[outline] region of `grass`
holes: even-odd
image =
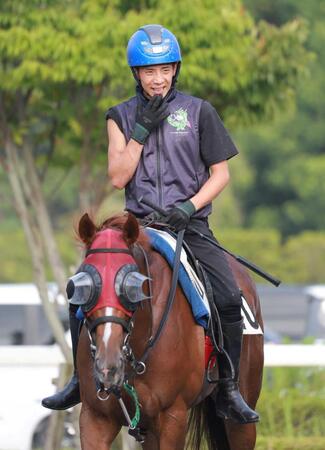
[[[298,438],[314,436],[317,437],[325,437],[324,416],[325,418],[325,369],[311,368],[271,368],[265,369],[262,393],[258,403],[257,409],[261,417],[261,421],[258,427],[258,436],[266,436],[292,438]]]
[[[325,437],[302,437],[298,438],[278,437],[270,437],[260,436],[257,440],[255,450],[325,450]]]

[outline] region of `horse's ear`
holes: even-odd
[[[133,244],[138,239],[139,235],[139,226],[138,222],[136,218],[133,214],[129,213],[128,212],[128,217],[123,227],[123,238],[127,244],[129,246]]]
[[[85,213],[81,218],[79,222],[78,231],[79,235],[81,239],[87,246],[91,245],[92,242],[95,235],[97,231],[96,225],[94,223],[87,213]]]

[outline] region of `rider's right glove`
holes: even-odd
[[[150,133],[154,129],[169,115],[168,106],[164,101],[161,95],[155,95],[150,99],[145,107],[140,106],[137,111],[136,119],[136,123],[134,129],[132,133],[131,138],[135,140],[140,144],[144,144]]]
[[[185,201],[187,202],[182,203],[176,207],[175,207],[170,211],[165,219],[164,219],[166,223],[168,223],[174,228],[176,232],[178,232],[186,228],[190,221],[193,214],[195,213],[196,209],[193,203],[189,200]]]

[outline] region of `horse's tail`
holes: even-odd
[[[230,446],[227,438],[226,431],[223,420],[216,415],[214,403],[213,399],[209,396],[198,405],[192,408],[189,419],[188,428],[187,450],[199,450],[203,448],[201,444],[203,440],[206,442],[208,450],[230,450]]]

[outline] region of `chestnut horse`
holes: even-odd
[[[217,385],[207,383],[205,375],[205,333],[203,328],[195,323],[191,310],[181,288],[177,287],[174,301],[160,337],[152,348],[148,350],[149,338],[154,336],[163,316],[172,280],[172,271],[162,256],[151,248],[146,235],[133,215],[120,215],[107,220],[97,228],[86,213],[79,222],[79,234],[88,251],[84,263],[90,265],[102,264],[108,253],[100,253],[103,249],[93,250],[99,236],[103,237],[103,233],[117,233],[121,242],[111,258],[116,266],[123,266],[122,258],[129,252],[143,278],[144,293],[133,312],[114,304],[88,309],[80,337],[77,358],[77,367],[80,379],[80,389],[82,404],[80,418],[80,437],[83,450],[109,450],[123,425],[129,425],[121,405],[121,400],[130,417],[134,416],[136,400],[122,388],[126,378],[137,394],[140,413],[137,426],[145,438],[141,448],[148,450],[182,450],[187,445],[196,450],[202,448],[204,438],[210,450],[251,450],[255,448],[256,432],[255,424],[241,425],[221,420],[216,416],[210,394]],[[263,365],[263,335],[244,336],[240,368],[240,390],[249,406],[254,409],[260,393]],[[238,284],[260,325],[263,326],[259,301],[254,285],[247,273],[235,260],[231,258],[230,263]],[[147,349],[145,366],[139,363]],[[105,322],[106,316],[115,318],[111,321]],[[130,320],[134,326],[130,329],[128,325]],[[192,417],[188,421],[189,411]],[[189,442],[188,434],[192,436]]]

